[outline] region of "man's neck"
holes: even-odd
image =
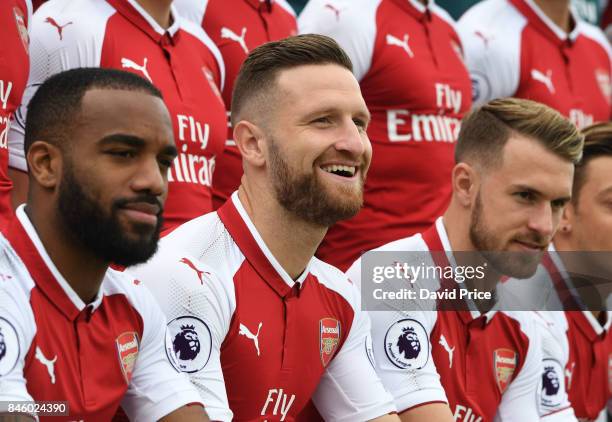
[[[171,26],[171,8],[172,0],[136,0],[139,5],[163,28],[166,29]]]
[[[295,280],[302,274],[326,233],[327,229],[307,223],[286,211],[276,200],[274,196],[265,189],[259,189],[255,186],[242,184],[239,189],[239,198],[248,215],[268,248],[286,272]]]
[[[80,245],[76,245],[74,239],[61,229],[61,224],[52,210],[38,207],[26,206],[26,213],[37,233],[45,249],[51,260],[70,286],[85,303],[90,303],[96,298],[109,264],[101,260]]]
[[[570,10],[569,0],[534,0],[534,1],[546,16],[554,22],[558,26],[567,33],[571,32],[572,20]]]

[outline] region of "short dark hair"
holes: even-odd
[[[272,87],[280,71],[304,65],[313,65],[336,64],[352,72],[352,63],[349,57],[334,39],[326,36],[314,34],[303,34],[276,41],[266,43],[256,48],[251,52],[243,63],[234,85],[232,100],[232,124],[236,123],[245,104],[254,97],[263,95]]]
[[[612,157],[612,122],[602,122],[587,127],[582,130],[585,139],[582,160],[575,166],[572,200],[577,206],[580,191],[586,181],[588,169],[587,168],[588,163],[594,159],[603,156],[607,156]]]
[[[139,91],[163,99],[161,92],[148,81],[135,74],[114,69],[102,68],[78,68],[58,73],[50,77],[39,87],[29,103],[27,113],[24,143],[24,148],[26,155],[33,142],[37,140],[43,140],[59,145],[68,136],[76,115],[80,112],[82,99],[87,91],[93,89],[109,89]]]
[[[455,151],[455,159],[456,163],[469,161],[476,162],[485,168],[499,165],[501,161],[503,148],[512,134],[516,133],[535,140],[552,152],[565,160],[576,163],[580,160],[584,140],[584,136],[580,134],[574,124],[565,118],[557,111],[543,104],[524,99],[512,98],[504,98],[491,101],[470,113],[462,122]]]

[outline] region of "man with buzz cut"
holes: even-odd
[[[369,318],[360,308],[359,292],[339,270],[313,257],[329,226],[356,214],[361,206],[363,183],[371,158],[371,147],[366,131],[370,117],[347,55],[332,38],[316,35],[303,35],[265,44],[250,51],[235,83],[231,113],[235,141],[243,159],[244,175],[239,188],[217,212],[204,215],[181,226],[164,238],[156,256],[148,263],[130,271],[152,291],[168,317],[170,338],[167,348],[169,359],[197,385],[211,419],[225,421],[294,421],[311,400],[326,421],[398,421],[391,396],[385,390],[372,365]],[[182,340],[187,333],[198,336],[200,347],[190,355]]]
[[[29,104],[24,146],[29,170],[28,203],[20,206],[0,237],[0,421],[63,420],[110,421],[120,404],[132,421],[208,421],[200,397],[187,378],[168,363],[164,349],[166,320],[151,294],[137,281],[109,268],[111,263],[127,266],[144,262],[155,252],[162,223],[163,204],[167,194],[168,170],[176,156],[170,115],[157,88],[143,78],[118,70],[87,68],[55,74],[40,86]],[[33,406],[17,407],[34,401],[65,402],[65,406],[44,414],[31,414]]]
[[[580,157],[583,140],[573,125],[554,110],[535,102],[510,98],[492,101],[477,109],[463,121],[455,154],[456,163],[452,175],[452,200],[446,212],[426,231],[409,238],[399,239],[374,251],[388,253],[402,251],[423,256],[430,267],[459,269],[479,263],[482,276],[461,280],[454,274],[432,277],[427,286],[433,292],[467,291],[492,292],[502,275],[524,278],[532,275],[558,226],[563,208],[570,199],[574,164]],[[541,344],[530,313],[496,311],[491,300],[426,301],[407,300],[401,309],[390,301],[380,302],[382,312],[371,312],[374,354],[378,373],[386,387],[393,394],[402,421],[411,421],[420,416],[438,421],[507,422],[537,421],[539,417],[535,397],[540,372]],[[346,274],[365,291],[372,282],[361,270],[367,255],[354,263]],[[419,349],[407,354],[409,335],[418,337]],[[416,286],[421,286],[427,280],[417,279]]]

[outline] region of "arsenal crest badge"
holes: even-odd
[[[29,41],[29,37],[27,29],[23,12],[18,7],[14,7],[13,12],[17,27],[17,30],[21,39],[23,45],[26,51],[28,51]]]
[[[503,394],[511,380],[514,373],[518,365],[518,357],[516,352],[512,350],[503,348],[494,350],[494,367],[497,384],[501,394]]]
[[[139,340],[137,332],[124,332],[116,338],[116,343],[120,365],[127,384],[129,384],[139,351]]]
[[[320,354],[323,367],[327,366],[331,360],[337,349],[340,339],[341,327],[339,321],[333,318],[324,318],[320,320]]]
[[[612,87],[610,79],[609,73],[603,69],[597,68],[595,71],[595,76],[600,89],[602,93],[606,100],[610,103],[611,99],[612,91]]]

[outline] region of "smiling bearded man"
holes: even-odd
[[[167,315],[171,335],[177,335],[186,324],[194,327],[203,348],[194,359],[168,354],[179,370],[186,372],[200,391],[212,420],[297,420],[312,400],[325,420],[355,420],[398,421],[392,401],[374,371],[369,356],[369,318],[361,311],[359,293],[340,271],[313,257],[329,226],[358,212],[362,203],[363,181],[371,160],[371,146],[365,130],[371,118],[352,72],[351,62],[334,40],[324,36],[304,35],[262,45],[250,53],[236,81],[231,110],[234,138],[243,160],[244,173],[239,190],[215,213],[204,215],[179,227],[162,240],[159,251],[149,263],[130,270],[155,294]]]

